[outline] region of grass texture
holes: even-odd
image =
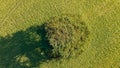
[[[119,68],[120,66],[120,1],[118,0],[0,0],[0,51],[0,68]],[[43,24],[52,17],[59,16],[63,14],[66,14],[81,15],[82,20],[85,22],[88,27],[90,31],[90,41],[85,44],[83,48],[84,51],[80,56],[71,58],[72,59],[62,59],[58,61],[58,60],[49,59],[44,53],[44,51],[48,50],[45,48],[48,46],[42,46],[47,44],[43,38],[44,38],[44,31],[41,30],[39,31],[38,27],[42,27]]]

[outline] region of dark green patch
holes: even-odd
[[[20,68],[30,68],[34,67],[38,65],[42,62],[46,62],[44,61],[52,59],[50,58],[49,57],[46,53],[51,50],[51,47],[47,45],[49,45],[47,40],[45,38],[45,33],[43,27],[43,25],[39,26],[33,26],[29,28],[24,31],[19,31],[15,33],[11,36],[7,35],[9,36],[4,37],[0,37],[0,68],[17,68],[15,67]]]

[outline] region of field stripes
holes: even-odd
[[[3,26],[3,25],[7,19],[8,17],[9,19],[9,17],[18,7],[21,3],[23,1],[19,0],[17,1],[16,2],[12,7],[11,7],[3,18],[2,18],[1,22],[0,27]]]

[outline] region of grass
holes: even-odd
[[[120,66],[120,18],[120,1],[118,0],[0,0],[0,34],[1,38],[0,43],[0,68],[28,68],[36,67],[45,68],[119,68]],[[36,56],[39,51],[39,49],[37,45],[31,47],[24,48],[28,43],[34,45],[37,41],[29,42],[30,41],[28,37],[32,36],[28,33],[31,32],[35,33],[29,28],[32,28],[32,26],[41,25],[45,22],[51,17],[58,16],[62,14],[68,14],[81,15],[83,20],[85,21],[91,33],[91,35],[90,42],[86,44],[84,48],[82,48],[86,51],[81,55],[78,57],[72,58],[68,60],[67,59],[63,59],[59,61],[53,60],[49,60],[41,55],[42,59],[42,61],[40,57],[41,56]],[[33,36],[32,40],[36,39],[36,34],[35,37]],[[36,52],[36,48],[38,48]],[[38,39],[39,40],[40,36]],[[18,58],[21,57],[20,59]]]

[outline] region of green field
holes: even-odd
[[[120,68],[120,0],[0,0],[0,68]],[[63,15],[61,14],[66,14],[81,15],[82,20],[85,22],[88,27],[90,31],[90,40],[85,46],[83,49],[86,50],[78,57],[74,57],[70,59],[62,59],[57,61],[55,60],[50,60],[46,58],[42,57],[37,53],[41,53],[39,50],[39,45],[45,44],[45,41],[44,43],[40,43],[37,41],[42,39],[42,31],[41,33],[41,37],[36,34],[37,25],[41,26],[44,23],[52,17]]]

